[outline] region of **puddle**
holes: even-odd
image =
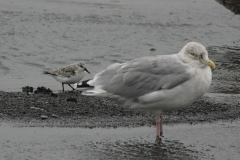
[[[74,159],[155,159],[237,159],[240,155],[240,126],[239,128],[240,121],[235,121],[231,123],[227,122],[221,122],[210,124],[204,124],[190,125],[182,124],[170,126],[164,125],[164,137],[162,138],[162,142],[156,142],[155,135],[155,127],[124,128],[110,129],[97,128],[93,129],[73,128],[24,127],[20,128],[12,127],[5,123],[2,123],[0,127],[0,133],[2,138],[0,140],[0,159]]]

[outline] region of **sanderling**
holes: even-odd
[[[85,64],[84,62],[80,61],[79,62],[66,66],[58,70],[54,71],[45,71],[42,73],[50,75],[55,78],[55,79],[61,83],[62,83],[63,93],[64,91],[64,84],[68,84],[74,91],[74,88],[69,84],[73,84],[78,82],[84,77],[85,73],[84,71],[88,72],[90,75],[90,72],[86,69]]]
[[[186,44],[178,54],[150,56],[132,60],[124,63],[118,63],[111,65],[106,69],[96,74],[92,80],[80,82],[76,85],[77,88],[86,87],[94,87],[90,90],[84,91],[83,95],[108,97],[122,103],[123,104],[135,109],[150,112],[157,113],[156,120],[157,137],[163,134],[162,123],[162,117],[161,113],[164,111],[178,110],[191,104],[206,93],[211,85],[212,75],[211,68],[215,68],[215,64],[208,57],[208,53],[204,46],[196,42],[191,42]]]

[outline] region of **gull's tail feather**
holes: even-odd
[[[93,88],[95,89],[83,91],[82,94],[82,95],[93,96],[106,97],[110,95],[104,90],[99,88]]]
[[[108,97],[110,96],[109,93],[100,86],[95,86],[91,85],[92,83],[92,79],[87,79],[89,80],[82,81],[78,83],[75,83],[74,86],[75,89],[83,89],[82,93],[81,93],[82,95],[93,96]]]

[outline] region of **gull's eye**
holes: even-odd
[[[193,56],[194,56],[194,53],[189,53]]]
[[[200,55],[201,59],[203,59],[203,55],[202,54]]]

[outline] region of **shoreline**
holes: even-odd
[[[71,127],[94,128],[140,127],[141,126],[155,126],[155,115],[151,113],[140,112],[118,104],[105,98],[81,96],[81,91],[71,91],[63,93],[51,93],[53,92],[45,93],[43,92],[30,94],[28,95],[22,92],[0,92],[0,123],[5,122],[17,127]],[[177,111],[163,112],[163,124],[177,124],[182,123],[191,124],[206,123],[223,120],[224,121],[231,121],[240,118],[240,105],[239,94],[206,93],[204,96],[188,107]]]

